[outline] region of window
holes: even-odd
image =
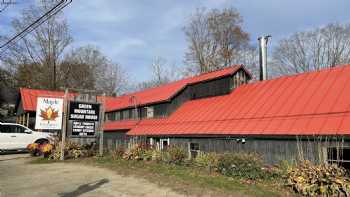
[[[123,112],[123,119],[129,119],[130,118],[129,115],[129,110],[123,110],[122,114]]]
[[[193,100],[197,98],[196,95],[197,94],[193,92],[191,96],[192,101]]]
[[[189,150],[191,158],[196,158],[200,151],[199,143],[190,143],[189,146]]]
[[[107,115],[109,115],[108,120],[115,120],[115,112],[112,112]]]
[[[238,73],[236,73],[233,78],[233,88],[237,88],[239,85],[239,81],[238,77],[239,79]]]
[[[327,162],[330,163],[336,163],[341,166],[347,169],[350,169],[350,148],[349,146],[345,146],[343,147],[328,147],[327,150]]]
[[[24,133],[25,129],[25,128],[20,126],[14,125],[1,125],[0,129],[1,133]]]
[[[139,118],[139,111],[136,107],[136,109],[134,108],[132,109],[131,110],[131,117],[130,118],[134,119]]]
[[[1,133],[14,133],[14,131],[12,131],[10,125],[0,125],[0,129]]]
[[[19,126],[14,126],[15,132],[18,133],[25,133],[25,130],[27,130],[23,127]]]
[[[7,128],[6,130],[5,125],[0,125],[0,133],[7,133]]]
[[[121,120],[121,118],[120,111],[116,111],[118,112],[115,112],[115,120]]]
[[[134,108],[128,110],[129,112],[129,119],[133,119],[134,117]]]
[[[153,118],[154,116],[154,108],[152,107],[146,107],[147,113],[147,118]]]
[[[327,152],[327,154],[328,162],[332,163],[333,162],[350,162],[350,147],[328,147]]]

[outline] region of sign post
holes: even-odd
[[[64,153],[65,147],[66,135],[67,119],[67,111],[68,95],[68,89],[65,89],[64,100],[64,106],[63,119],[63,123],[61,143],[61,151],[60,160],[64,161]]]
[[[102,104],[101,117],[99,127],[100,132],[99,145],[99,156],[103,157],[103,151],[104,135],[103,125],[104,121],[105,107],[105,93],[103,93],[103,95],[102,100],[103,98]]]

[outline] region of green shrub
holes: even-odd
[[[155,150],[151,148],[150,149],[146,149],[143,154],[142,156],[142,160],[147,161],[151,161],[152,159],[153,154]]]
[[[221,174],[232,177],[238,177],[252,179],[256,179],[265,178],[266,176],[266,172],[264,171],[262,159],[257,155],[256,154],[236,153],[229,153],[221,155],[218,161],[218,170]]]
[[[76,159],[82,157],[86,157],[95,155],[96,151],[95,148],[97,148],[93,145],[81,145],[78,143],[73,142],[71,141],[67,141],[64,148],[65,158],[66,159]],[[58,160],[60,159],[61,151],[61,143],[58,141],[56,141],[50,154],[49,159]]]
[[[288,169],[287,177],[287,184],[300,194],[307,196],[349,196],[350,192],[350,181],[346,173],[345,169],[336,165],[328,165],[324,164],[318,165],[313,165],[310,161],[305,161],[300,163],[294,167]]]
[[[124,155],[126,151],[124,147],[123,146],[119,146],[113,151],[112,152],[112,157],[115,159],[119,159],[123,158],[123,154]]]
[[[166,163],[178,164],[182,164],[187,157],[187,152],[182,148],[178,146],[171,146],[167,148],[167,149],[163,154],[163,161],[168,162]]]
[[[151,160],[153,161],[160,162],[162,161],[163,154],[160,150],[154,149],[152,149],[152,156]]]
[[[145,146],[142,144],[137,144],[130,149],[124,153],[123,158],[127,160],[143,160],[143,157],[144,153],[146,150]]]
[[[220,156],[218,154],[214,153],[206,153],[200,152],[194,160],[194,162],[197,166],[206,168],[209,172],[216,171],[218,170],[219,160]]]
[[[280,177],[285,177],[287,176],[290,169],[294,167],[295,167],[295,163],[291,162],[287,160],[281,160],[277,166],[276,171],[276,173],[278,173]]]
[[[153,155],[154,149],[148,145],[147,144],[139,143],[141,144],[137,144],[133,147],[124,153],[123,158],[123,159],[130,160],[137,160],[141,161],[142,160],[147,161],[151,160]]]

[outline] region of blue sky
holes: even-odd
[[[175,64],[179,66],[183,66],[183,59],[187,46],[186,39],[182,29],[195,9],[200,7],[213,8],[235,7],[242,15],[244,21],[243,28],[251,35],[251,44],[256,44],[257,37],[262,34],[272,34],[271,48],[275,45],[277,41],[297,31],[307,30],[327,24],[331,22],[350,23],[350,16],[349,12],[350,0],[222,0],[148,0],[130,0],[126,1],[116,0],[74,0],[64,11],[66,17],[74,39],[73,47],[92,44],[100,48],[109,58],[123,66],[130,74],[133,81],[141,81],[149,79],[151,75],[148,68],[154,58],[158,56],[166,59],[170,65]],[[28,6],[28,1],[16,0],[18,4],[0,14],[0,34],[8,33],[10,20],[18,15],[20,8]]]

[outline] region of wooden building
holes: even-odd
[[[152,119],[161,119],[166,118],[173,113],[187,101],[228,94],[241,85],[247,83],[251,78],[250,74],[243,65],[236,65],[217,71],[205,73],[200,75],[184,79],[156,87],[133,93],[121,96],[109,101],[106,107],[106,114],[105,131],[106,144],[110,147],[114,147],[121,143],[125,143],[125,139],[127,139],[126,133],[132,128],[143,120]]]
[[[335,161],[342,162],[344,166],[350,163],[350,65],[345,65],[323,70],[250,83],[245,81],[225,94],[197,99],[189,99],[179,105],[164,118],[153,118],[130,122],[111,122],[111,127],[123,128],[129,138],[141,140],[155,144],[161,148],[170,144],[177,144],[187,149],[192,157],[199,151],[211,152],[209,151],[222,152],[230,151],[237,152],[256,152],[262,155],[267,162],[274,163],[284,160],[308,159],[317,162],[331,162]],[[113,129],[107,127],[106,132]],[[227,83],[233,83],[229,79]],[[206,84],[200,81],[201,85]]]
[[[236,65],[224,69],[199,75],[141,91],[116,97],[105,97],[105,104],[104,143],[109,149],[114,149],[120,145],[126,146],[131,142],[143,141],[155,145],[161,149],[169,145],[179,145],[188,150],[190,156],[194,157],[199,152],[255,152],[261,154],[268,163],[276,163],[282,160],[308,159],[317,162],[340,162],[344,165],[350,164],[350,65],[345,65],[323,70],[261,81],[250,82],[251,76],[243,65]],[[21,95],[18,104],[17,112],[23,123],[24,116],[34,117],[35,105],[38,90],[21,89]]]

